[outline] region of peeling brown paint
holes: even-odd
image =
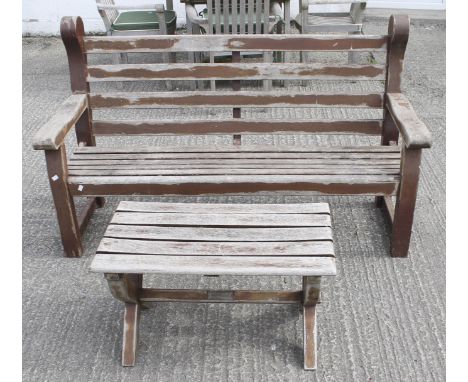
[[[205,94],[201,93],[188,95],[173,93],[169,95],[149,95],[128,93],[128,95],[98,94],[92,94],[90,98],[91,107],[96,108],[130,107],[147,106],[159,107],[172,106],[212,105],[223,106],[273,106],[277,105],[281,106],[289,104],[294,105],[322,105],[333,106],[337,105],[356,106],[366,106],[380,109],[383,105],[383,94],[304,94],[300,93],[294,94],[271,94],[254,92],[251,94],[218,93],[214,94]]]
[[[389,39],[387,35],[373,36],[326,37],[322,38],[304,35],[274,35],[261,37],[257,35],[238,37],[230,35],[205,35],[201,36],[185,35],[178,36],[152,36],[138,37],[134,36],[113,38],[101,37],[89,37],[85,39],[85,48],[88,53],[128,52],[163,51],[195,52],[200,51],[256,51],[260,50],[271,51],[336,51],[359,50],[385,50]]]
[[[116,71],[109,71],[101,68],[91,67],[88,69],[90,77],[99,79],[115,77],[126,78],[134,78],[157,79],[171,78],[175,79],[180,78],[195,78],[199,79],[208,78],[221,78],[246,77],[259,75],[259,70],[254,68],[251,69],[237,68],[233,66],[221,65],[211,66],[197,65],[187,65],[187,68],[183,68],[156,70],[141,68],[133,68],[123,69]]]
[[[89,39],[86,40],[85,45],[87,51],[98,50],[129,51],[137,49],[150,50],[161,50],[168,49],[172,48],[177,41],[169,38],[161,40],[149,39],[144,39],[117,40],[105,39],[101,39],[97,40]]]
[[[343,195],[395,195],[398,182],[362,184],[355,184],[333,183],[329,184],[301,182],[295,183],[263,183],[259,182],[243,183],[237,183],[233,182],[225,183],[201,183],[191,182],[176,184],[135,184],[128,183],[114,184],[99,184],[99,178],[97,178],[95,184],[86,184],[83,192],[78,193],[72,178],[69,187],[71,194],[89,195],[88,196],[94,195],[98,196],[105,195],[157,195],[172,194],[185,195],[237,193],[252,193],[264,191],[303,191],[316,192],[320,194]]]

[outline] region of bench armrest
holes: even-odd
[[[410,149],[415,148],[427,148],[431,147],[432,141],[431,133],[426,126],[417,116],[408,99],[402,93],[386,93],[386,106],[403,138],[406,147]]]
[[[52,118],[42,126],[36,134],[33,140],[33,148],[36,150],[57,150],[63,143],[66,135],[79,119],[88,106],[87,98],[87,94],[73,94],[63,102]]]

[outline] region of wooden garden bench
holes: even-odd
[[[328,203],[282,204],[212,204],[133,202],[121,202],[106,231],[91,265],[91,271],[104,273],[113,296],[125,303],[123,333],[122,366],[134,366],[138,337],[138,322],[142,303],[153,302],[178,302],[302,304],[304,317],[304,369],[315,369],[317,356],[316,343],[316,308],[320,295],[320,280],[322,276],[334,276],[336,271],[331,224]],[[143,274],[247,275],[276,276],[303,276],[303,287],[301,291],[233,290],[184,290],[143,288]]]
[[[45,151],[48,173],[66,256],[80,256],[82,252],[81,235],[96,205],[101,205],[106,195],[133,195],[249,193],[263,191],[307,191],[313,193],[335,195],[374,195],[392,221],[391,256],[407,256],[415,206],[422,149],[431,146],[431,136],[400,89],[403,60],[409,29],[409,18],[399,15],[391,18],[388,35],[373,36],[369,35],[241,35],[97,37],[85,37],[81,19],[67,17],[62,20],[62,36],[68,54],[73,95],[61,106],[56,115],[40,129],[34,140],[34,148]],[[387,64],[352,65],[337,63],[240,63],[240,51],[325,51],[346,52],[351,51],[379,51],[387,54]],[[196,51],[232,51],[234,63],[207,63],[87,65],[87,56],[91,54],[174,52],[191,52]],[[381,145],[326,146],[272,145],[241,145],[241,134],[295,133],[354,134],[381,137]],[[157,135],[158,134],[233,134],[235,145],[158,147],[130,145],[115,147],[95,147],[95,136]],[[306,108],[329,107],[355,107],[378,110],[382,115],[377,119],[359,119],[342,117],[337,119],[288,119],[246,118],[241,115],[242,108],[253,107],[301,107]],[[380,81],[386,88],[381,92],[326,92],[282,89],[278,91],[240,90],[240,80],[267,80]],[[102,92],[90,90],[90,84],[152,80],[232,80],[234,90],[176,92]],[[170,120],[93,118],[93,111],[101,109],[132,110],[140,108],[232,108],[232,118],[192,120],[175,118]],[[74,125],[78,145],[67,157],[64,138]],[[75,210],[74,197],[90,197],[87,208],[78,215]],[[394,207],[392,197],[397,196]]]

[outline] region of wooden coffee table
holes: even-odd
[[[179,302],[303,304],[304,317],[304,369],[315,369],[317,361],[316,340],[316,305],[319,301],[321,276],[335,276],[336,270],[329,206],[325,203],[291,204],[230,204],[121,202],[104,235],[91,266],[91,271],[104,273],[113,296],[125,303],[122,360],[122,366],[134,366],[138,333],[138,322],[142,303],[153,302]],[[143,274],[249,275],[274,276],[303,276],[303,289],[298,291],[232,290],[184,290],[143,288]]]

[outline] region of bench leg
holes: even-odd
[[[304,370],[316,370],[317,366],[317,341],[316,318],[316,306],[304,306],[303,309],[304,331]]]
[[[320,277],[305,276],[303,279],[303,309],[304,331],[304,370],[315,370],[317,366],[317,338],[316,315],[316,305],[319,301],[320,295]]]
[[[122,361],[122,366],[134,366],[135,362],[138,339],[138,329],[141,306],[139,299],[139,294],[143,284],[143,275],[139,274],[124,274],[106,273],[105,277],[108,283],[110,291],[115,298],[125,303],[124,319],[123,326]]]
[[[82,254],[81,234],[73,198],[69,191],[67,181],[66,152],[63,144],[58,150],[49,150],[45,151],[47,170],[51,189],[56,211],[63,246],[66,257],[80,257]]]
[[[138,329],[140,313],[140,303],[126,303],[125,306],[124,316],[123,331],[122,358],[122,366],[134,366],[136,357],[136,351],[138,340]]]
[[[391,240],[391,257],[407,257],[409,248],[412,227],[418,186],[421,156],[421,149],[412,150],[402,149],[401,175],[401,179],[395,206]]]

